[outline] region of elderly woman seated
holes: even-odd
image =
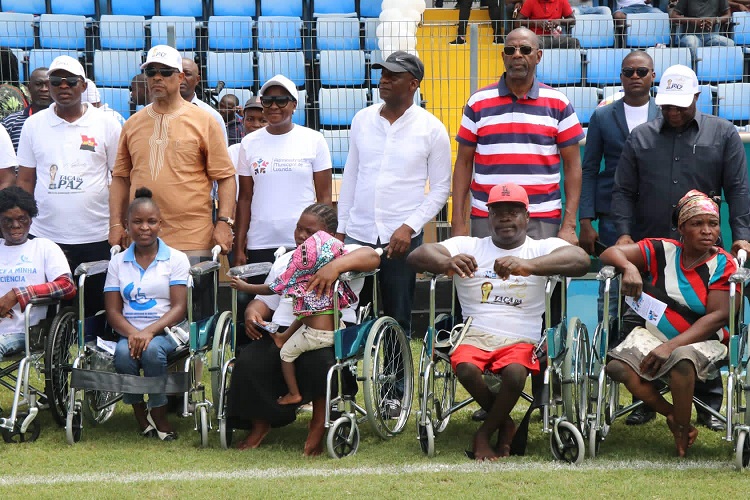
[[[719,206],[703,193],[692,190],[681,199],[675,212],[675,221],[681,235],[681,241],[647,238],[635,244],[611,247],[601,254],[603,264],[613,265],[622,275],[622,291],[624,295],[637,298],[645,293],[666,304],[664,315],[648,318],[644,327],[636,327],[618,347],[610,351],[607,372],[611,378],[624,384],[630,392],[664,416],[673,435],[678,456],[685,457],[698,432],[691,424],[691,406],[696,378],[702,381],[719,376],[714,364],[725,357],[728,339],[729,299],[729,278],[737,268],[732,256],[716,245],[720,232]],[[664,377],[671,388],[673,404],[666,401],[652,381]],[[647,277],[645,284],[641,274]]]

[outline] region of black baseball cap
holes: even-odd
[[[417,80],[421,82],[424,76],[424,65],[418,57],[405,51],[395,51],[384,62],[374,63],[372,66],[373,69],[386,69],[394,73],[408,72],[412,74]]]

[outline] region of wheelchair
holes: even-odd
[[[588,356],[588,333],[585,325],[577,318],[567,318],[566,278],[551,275],[545,285],[545,319],[543,335],[535,351],[543,362],[545,350],[547,363],[542,362],[543,387],[541,393],[543,432],[550,435],[550,448],[555,459],[575,464],[582,463],[585,453],[582,429],[582,413],[587,397],[584,375]],[[434,457],[436,437],[446,429],[452,414],[474,402],[472,397],[456,402],[457,377],[451,368],[450,357],[453,349],[458,346],[471,323],[471,317],[464,323],[457,322],[455,310],[456,299],[454,286],[452,294],[451,314],[436,315],[435,303],[437,282],[441,276],[427,274],[431,279],[429,325],[422,344],[419,367],[417,427],[417,436],[422,452],[429,457]],[[553,324],[553,307],[555,288],[560,283],[560,323]],[[486,373],[485,378],[491,388],[502,382],[497,375]],[[493,278],[498,276],[490,269],[479,269],[475,274]],[[524,392],[520,397],[527,401],[534,407],[535,397]]]

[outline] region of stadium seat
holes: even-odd
[[[571,36],[579,40],[581,48],[589,48],[614,47],[615,42],[614,31],[614,23],[611,15],[593,15],[576,15],[575,24],[571,31]]]
[[[98,89],[100,94],[101,102],[106,104],[111,108],[118,112],[126,119],[130,117],[130,90],[127,88],[114,88],[100,87],[99,85]]]
[[[49,67],[55,58],[62,55],[67,55],[79,60],[81,55],[79,51],[73,50],[49,49],[33,49],[29,51],[29,63],[28,67],[33,71],[34,68],[43,67]]]
[[[260,0],[260,14],[263,16],[280,16],[297,17],[301,18],[304,17],[303,4],[303,0],[286,0],[282,1],[276,0]]]
[[[591,116],[598,105],[599,101],[599,88],[593,87],[569,86],[571,87],[557,87],[558,90],[566,95],[571,103],[578,117],[579,121],[583,126],[589,123]]]
[[[362,18],[361,21],[364,25],[364,49],[368,51],[379,50],[378,42],[378,38],[376,32],[377,28],[380,23],[379,18]]]
[[[253,56],[252,52],[217,52],[209,51],[206,55],[206,61],[207,73],[206,78],[208,86],[212,88],[216,87],[219,80],[224,81],[227,87],[244,88],[249,88],[253,87],[255,79],[253,64]]]
[[[40,19],[39,30],[40,46],[44,49],[73,49],[82,50],[86,48],[86,26],[87,22],[85,16],[67,15],[43,14]]]
[[[337,88],[321,88],[318,95],[318,99],[320,122],[320,126],[350,126],[355,113],[367,106],[367,89]]]
[[[126,50],[144,49],[146,44],[145,29],[145,20],[144,16],[123,15],[102,15],[99,25],[100,27],[100,44],[102,49],[117,49]]]
[[[170,16],[154,16],[151,21],[151,46],[167,44],[167,30],[169,25],[175,26],[175,48],[179,50],[196,50],[196,20],[192,17]]]
[[[0,15],[0,46],[11,48],[17,48],[26,49],[34,47],[35,40],[34,37],[34,15],[26,13],[14,13],[2,12]]]
[[[623,88],[621,85],[616,85],[612,86],[606,86],[601,89],[602,93],[602,103],[606,103],[609,100],[614,98],[614,96],[621,92]]]
[[[298,100],[297,107],[292,117],[292,122],[298,125],[306,126],[307,95],[307,90],[298,90]]]
[[[718,102],[718,116],[734,122],[750,120],[750,83],[732,83],[728,84],[719,84],[717,92]]]
[[[554,86],[561,85],[572,85],[581,83],[582,77],[581,50],[577,49],[551,49],[545,51],[540,64],[537,67],[537,75],[540,81],[546,84]]]
[[[160,10],[160,16],[179,16],[192,17],[202,19],[204,15],[203,8],[203,0],[159,0]]]
[[[241,108],[244,104],[249,98],[253,96],[253,92],[249,89],[243,88],[230,88],[224,87],[219,93],[217,97],[219,101],[225,95],[230,94],[234,95],[238,98]]]
[[[379,69],[373,69],[372,64],[379,62],[383,62],[382,53],[380,50],[372,50],[370,54],[370,58],[368,66],[370,70],[370,83],[371,87],[377,88],[380,78],[382,71]]]
[[[155,0],[111,0],[111,15],[139,15],[147,17],[153,17],[156,13],[155,8],[156,2]]]
[[[254,23],[252,17],[242,16],[210,16],[208,23],[208,46],[209,50],[251,50],[253,46],[252,30]]]
[[[317,17],[318,15],[335,14],[343,14],[356,16],[356,6],[354,0],[314,0],[312,9],[313,17]]]
[[[339,51],[325,50],[320,52],[320,84],[328,86],[348,86],[363,85],[365,82],[365,56],[364,51],[358,50],[343,50]]]
[[[684,65],[688,67],[692,67],[692,57],[690,51],[687,47],[674,48],[664,47],[659,48],[651,47],[645,51],[653,58],[655,74],[654,84],[658,84],[664,71],[671,66],[677,64]]]
[[[359,15],[363,17],[371,17],[375,18],[379,17],[382,10],[382,0],[360,0],[359,9]]]
[[[586,59],[587,83],[600,86],[603,85],[616,84],[620,82],[620,77],[621,63],[623,59],[630,51],[630,49],[600,48],[593,48],[586,51]],[[543,57],[546,56],[546,52]]]
[[[69,0],[50,0],[50,13],[55,14],[84,15],[82,16],[95,16],[97,13],[97,0],[77,0],[73,1]]]
[[[358,50],[360,47],[360,27],[359,18],[327,16],[326,17],[318,18],[316,22],[316,46],[318,50]]]
[[[16,56],[17,61],[19,80],[27,81],[29,76],[24,74],[24,60],[27,54],[21,49],[13,48],[8,49]],[[37,66],[29,70],[30,73],[35,68],[39,66]]]
[[[137,74],[141,72],[140,66],[143,61],[143,51],[113,50],[96,50],[94,53],[94,80],[97,85],[108,87],[128,87],[133,77]]]
[[[700,94],[698,100],[696,104],[697,108],[701,113],[708,114],[714,114],[714,107],[713,90],[710,85],[700,85]]]
[[[734,82],[738,82],[742,81],[744,68],[742,48],[737,46],[731,47],[700,47],[696,49],[696,73],[698,78],[701,83]]]
[[[650,47],[660,44],[669,45],[671,36],[669,16],[666,12],[659,12],[655,13],[633,14],[627,15],[626,30],[626,45],[629,47]]]
[[[25,13],[32,14],[42,14],[46,13],[46,0],[2,0],[0,3],[3,12]]]
[[[259,50],[298,50],[302,49],[302,39],[301,35],[302,21],[300,17],[259,16],[257,23],[257,41]]]
[[[301,51],[295,52],[258,52],[258,75],[260,86],[276,74],[282,74],[294,82],[296,86],[301,87],[305,85],[306,77],[304,55]]]
[[[733,37],[732,37],[736,44],[741,45],[750,45],[750,12],[736,12],[732,14],[733,30]]]
[[[327,141],[331,156],[332,164],[333,168],[337,170],[343,170],[347,159],[349,147],[349,139],[350,129],[343,129],[341,130],[321,130],[321,132]]]
[[[256,3],[255,0],[247,0],[243,1],[233,0],[213,0],[213,15],[218,16],[244,16],[255,17],[257,13]]]

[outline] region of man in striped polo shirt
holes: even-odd
[[[507,36],[503,56],[506,71],[498,83],[479,90],[468,99],[456,139],[459,144],[453,179],[452,236],[469,235],[486,238],[490,233],[486,203],[491,188],[496,184],[512,182],[523,186],[529,195],[530,222],[527,231],[530,237],[540,239],[556,236],[577,245],[576,219],[580,196],[582,175],[579,143],[585,136],[573,108],[565,95],[538,81],[535,76],[536,67],[542,58],[538,37],[527,28],[517,28]],[[560,184],[561,162],[565,175],[564,187],[566,201],[563,215]],[[470,206],[471,232],[468,224]]]

